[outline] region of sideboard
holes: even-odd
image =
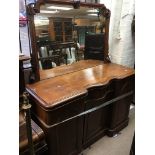
[[[129,120],[128,116],[131,102],[133,98],[134,90],[134,79],[135,77],[133,69],[119,65],[111,63],[106,64],[102,61],[96,60],[83,60],[67,66],[62,66],[49,70],[41,71],[41,81],[26,86],[26,89],[29,93],[32,106],[32,114],[34,119],[44,131],[49,151],[49,155],[76,155],[99,139],[105,135],[113,136],[127,126]]]

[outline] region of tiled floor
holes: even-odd
[[[118,136],[114,138],[113,137],[109,137],[105,136],[91,146],[91,148],[89,148],[83,151],[83,155],[129,155],[131,145],[134,133],[135,127],[135,110],[133,106],[130,111],[129,120],[129,125],[118,134]]]

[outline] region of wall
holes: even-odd
[[[30,56],[30,52],[31,50],[29,42],[28,29],[27,23],[26,21],[22,21],[18,23],[25,23],[23,24],[19,24],[19,34],[21,47],[19,48],[21,48],[20,51],[21,53],[26,55],[29,56]],[[26,12],[24,0],[19,0],[19,16],[20,20],[24,17],[26,17]]]
[[[135,14],[134,10],[135,6],[135,1],[133,0],[110,0],[112,1],[105,0],[101,0],[101,3],[104,3],[111,11],[110,27],[109,34],[109,55],[111,59],[112,62],[115,63],[130,67],[134,67],[135,61],[134,56],[135,58],[135,52],[134,41],[131,30],[131,26],[134,14]]]

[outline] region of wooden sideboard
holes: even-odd
[[[128,117],[130,104],[133,98],[134,84],[134,70],[123,66],[111,63],[105,64],[101,61],[95,60],[83,60],[68,66],[62,66],[49,70],[41,71],[41,81],[35,83],[27,86],[27,91],[29,92],[31,99],[33,117],[42,128],[44,132],[49,150],[49,155],[53,154],[56,155],[76,155],[84,149],[106,134],[112,136],[128,125]],[[112,104],[107,104],[111,100]],[[119,97],[124,95],[124,97],[120,98]],[[96,110],[91,111],[91,110],[96,108]]]

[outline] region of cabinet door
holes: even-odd
[[[102,108],[90,113],[85,116],[84,133],[83,145],[84,147],[85,148],[92,144],[100,138],[106,134],[107,126],[108,128],[109,116],[109,106],[106,106]],[[106,85],[108,86],[97,87],[90,90],[88,90],[88,95],[87,100],[85,104],[86,104],[86,110],[97,107],[107,101],[110,100],[111,96],[113,91],[111,90],[110,85]]]
[[[63,40],[63,26],[61,21],[54,21],[53,24],[54,22],[54,27],[55,37],[55,41],[59,41],[62,42]]]
[[[48,132],[50,133],[46,135],[49,137],[51,138],[49,139],[47,139],[47,141],[49,149],[49,153],[52,155],[76,155],[81,152],[82,146],[83,127],[83,126],[83,118],[76,118],[72,120],[64,123],[55,127],[51,128]]]
[[[82,117],[76,117],[70,120],[66,120],[77,115],[84,111],[84,103],[85,97],[81,96],[72,101],[67,101],[63,104],[59,106],[53,108],[48,111],[44,111],[42,108],[38,107],[37,106],[37,111],[35,111],[40,119],[37,119],[40,121],[40,125],[44,130],[48,147],[49,149],[49,155],[76,155],[81,151],[82,147],[83,128],[84,120],[84,116]],[[35,106],[34,104],[33,107]],[[51,126],[54,125],[56,126]]]
[[[111,111],[111,116],[110,127],[110,131],[114,133],[111,135],[113,135],[118,132],[123,128],[128,125],[128,118],[130,107],[131,102],[132,100],[132,96],[128,96],[130,97],[127,97],[116,102],[115,101],[111,107],[112,108]]]
[[[130,108],[130,105],[133,99],[133,94],[132,94],[128,96],[115,102],[111,105],[110,106],[110,115],[111,121],[110,119],[109,126],[108,135],[111,136],[112,136],[128,125],[128,121],[129,121],[128,117]],[[129,77],[124,79],[117,80],[113,82],[113,88],[115,91],[114,95],[113,93],[114,98],[127,93],[133,91],[134,93],[134,76]]]
[[[83,144],[84,148],[86,148],[92,144],[100,138],[106,134],[107,126],[108,111],[108,107],[106,107],[91,113],[85,116],[85,121],[84,136],[84,140]]]
[[[67,20],[69,21],[64,21],[64,32],[65,40],[63,41],[68,42],[73,40],[72,37],[72,33],[73,31],[72,26],[73,28],[72,24],[72,20],[70,19]]]

